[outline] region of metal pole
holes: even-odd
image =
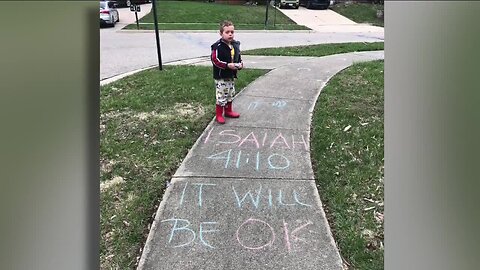
[[[274,9],[275,7],[274,14],[274,20],[273,25],[275,30],[276,13],[277,7],[277,0],[275,0],[274,3]]]
[[[137,30],[139,30],[139,24],[137,11],[135,11],[136,22],[137,26]]]
[[[154,15],[154,21],[156,37],[157,51],[159,66],[159,70],[162,70],[162,64],[160,48],[160,44],[158,28],[157,9],[156,4],[156,0],[152,0],[152,4]]]
[[[268,11],[269,1],[271,0],[266,0],[266,13],[265,17],[266,15],[265,20],[265,31],[267,28],[268,15]]]

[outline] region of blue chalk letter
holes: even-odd
[[[215,232],[220,230],[203,230],[203,225],[213,224],[217,224],[217,222],[202,222],[201,221],[200,226],[199,236],[202,243],[203,244],[208,247],[213,248],[215,248],[214,247],[208,244],[203,238],[203,233],[211,232]]]
[[[184,219],[179,219],[174,218],[170,219],[163,220],[160,222],[173,221],[174,221],[174,224],[171,231],[168,243],[171,243],[174,235],[176,231],[184,231],[189,232],[193,235],[192,236],[191,240],[186,243],[179,245],[173,247],[180,247],[188,245],[194,241],[196,237],[196,235],[194,231],[188,228],[188,227],[190,224],[190,222],[189,221]],[[177,225],[179,221],[181,221],[187,223],[185,226],[181,227],[177,227]]]

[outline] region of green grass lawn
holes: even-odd
[[[100,254],[101,269],[133,269],[144,245],[152,220],[162,196],[166,183],[179,166],[189,150],[214,116],[215,98],[211,67],[179,66],[166,66],[162,72],[157,69],[147,70],[101,87],[100,145],[101,195],[100,199],[101,209],[100,225],[101,229]],[[254,80],[268,71],[262,70],[246,69],[241,71],[237,84],[237,89],[241,89]]]
[[[343,3],[339,3],[329,7],[334,11],[358,23],[367,23],[378,26],[384,27],[384,22],[382,19],[378,19],[376,15],[377,10],[384,10],[384,5],[371,4],[367,3],[355,3],[347,4]]]
[[[384,252],[383,248],[384,234],[383,226],[384,198],[384,61],[374,61],[354,65],[339,73],[333,77],[322,91],[315,107],[312,123],[311,140],[311,155],[320,195],[335,238],[339,246],[341,254],[351,266],[351,269],[361,269],[376,270],[384,269]]]
[[[159,30],[218,30],[220,22],[224,20],[231,20],[235,25],[235,30],[261,30],[265,29],[265,6],[254,6],[232,5],[203,2],[177,1],[158,1],[157,3]],[[268,25],[267,29],[284,30],[309,30],[309,28],[298,25],[282,13],[276,10],[276,16],[274,9],[270,7]],[[140,24],[140,29],[144,29],[149,30],[154,29],[154,24],[153,12],[151,12],[139,20],[140,23],[152,23],[150,24]],[[137,29],[136,23],[128,25],[125,29]],[[275,27],[272,25],[275,20]]]
[[[285,47],[275,48],[256,49],[252,50],[242,51],[242,54],[247,55],[281,56],[315,56],[317,57],[335,54],[359,51],[367,51],[384,50],[384,42],[380,42],[366,43],[361,42],[357,43],[348,43],[328,44],[324,44],[304,46]]]

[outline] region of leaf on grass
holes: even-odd
[[[373,231],[366,229],[365,228],[362,232],[362,235],[366,237],[368,239],[373,239],[375,237],[375,233]]]
[[[367,198],[363,198],[364,200],[372,203],[375,203],[375,201],[371,199]]]
[[[376,212],[375,210],[374,214],[375,220],[379,223],[383,222],[384,218],[384,214],[379,212]]]
[[[115,176],[113,179],[105,182],[100,183],[100,190],[103,191],[115,185],[117,185],[121,184],[125,182],[123,178],[119,176]]]
[[[346,126],[343,130],[344,132],[348,131],[351,127],[351,125]]]

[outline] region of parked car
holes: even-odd
[[[300,8],[299,7],[299,0],[278,0],[278,6],[279,8],[292,7],[296,9]]]
[[[308,9],[320,8],[321,9],[327,9],[330,5],[330,0],[300,0],[300,5],[304,6]]]
[[[107,25],[114,26],[116,22],[119,22],[119,14],[117,8],[116,10],[116,5],[114,1],[100,1],[100,25]]]

